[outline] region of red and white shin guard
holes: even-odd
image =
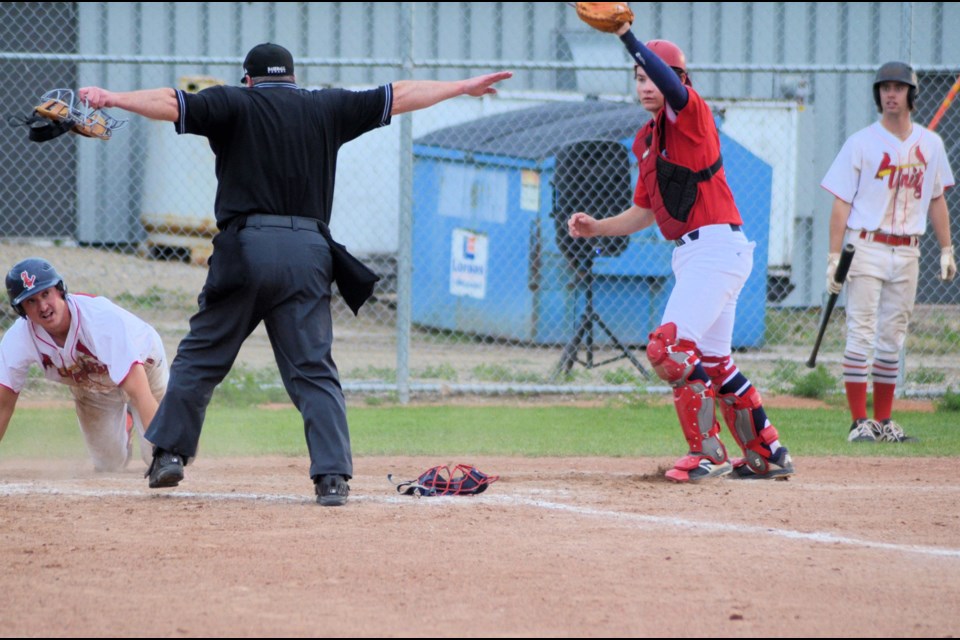
[[[668,479],[678,482],[696,481],[723,475],[731,470],[726,450],[719,437],[720,426],[715,416],[715,401],[714,390],[700,363],[700,355],[695,343],[688,340],[677,340],[675,323],[668,323],[651,332],[646,354],[657,375],[673,387],[674,403],[684,436],[689,446],[689,453],[674,464],[674,468],[665,473]]]

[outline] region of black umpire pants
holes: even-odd
[[[145,437],[156,446],[189,458],[195,456],[207,406],[213,391],[230,370],[243,342],[263,320],[287,394],[302,415],[311,464],[310,477],[327,474],[352,475],[352,458],[344,398],[331,351],[333,337],[331,311],[332,262],[329,247],[312,220],[287,216],[250,216],[241,230],[229,229],[217,235],[207,280],[201,293],[199,311],[190,319],[190,331],[180,344],[172,365],[167,392]]]

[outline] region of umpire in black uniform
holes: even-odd
[[[243,342],[260,322],[264,322],[286,390],[303,418],[317,500],[322,506],[342,506],[348,498],[352,459],[344,399],[331,349],[333,335],[330,303],[333,272],[328,229],[333,201],[337,154],[341,145],[373,129],[389,124],[393,115],[418,110],[460,95],[480,96],[497,93],[494,84],[513,75],[509,72],[499,72],[458,81],[400,81],[362,92],[337,89],[309,91],[296,86],[292,53],[277,44],[263,43],[250,50],[244,62],[243,87],[214,86],[193,94],[168,88],[115,93],[98,87],[83,87],[77,94],[93,108],[119,108],[153,119],[173,122],[177,132],[206,136],[216,156],[217,192],[214,206],[218,229],[207,279],[199,298],[199,308],[172,364],[167,392],[145,437],[156,446],[148,475],[150,488],[176,486],[183,478],[183,464],[195,455],[206,409],[213,391],[229,371]]]

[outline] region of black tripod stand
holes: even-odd
[[[645,378],[649,379],[649,374],[640,362],[626,346],[622,344],[596,311],[593,302],[595,276],[593,272],[593,257],[592,253],[587,257],[582,258],[581,266],[583,270],[582,282],[584,286],[585,305],[576,331],[572,339],[564,347],[561,357],[554,374],[554,378],[569,374],[575,362],[589,369],[622,359],[628,359]],[[608,337],[614,346],[620,351],[620,355],[598,362],[594,362],[594,326],[599,327]],[[581,343],[585,349],[585,360],[580,360],[578,356]]]

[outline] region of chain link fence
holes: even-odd
[[[239,80],[243,54],[257,42],[277,41],[293,51],[300,86],[364,88],[403,78],[450,80],[499,68],[517,72],[493,98],[458,98],[404,117],[345,146],[340,153],[332,230],[335,237],[383,274],[374,298],[356,318],[337,300],[335,353],[346,389],[400,394],[466,392],[625,391],[662,384],[647,371],[642,346],[658,322],[671,287],[671,245],[654,230],[600,243],[569,240],[564,221],[577,209],[612,216],[629,206],[638,169],[629,145],[648,116],[636,102],[630,62],[617,38],[591,31],[563,3],[0,3],[0,93],[11,116],[27,117],[46,90],[96,85],[118,90],[172,86],[191,91]],[[740,298],[734,341],[737,360],[762,389],[787,390],[803,376],[821,313],[831,197],[818,184],[846,137],[877,118],[870,86],[880,62],[909,59],[919,72],[921,87],[914,121],[927,125],[944,102],[960,71],[960,44],[946,37],[960,27],[960,9],[953,3],[653,3],[635,4],[637,37],[674,39],[686,52],[694,85],[714,107],[721,134],[726,171],[751,239],[756,241],[755,268]],[[129,122],[107,142],[70,135],[41,144],[28,142],[26,127],[6,126],[0,135],[0,265],[38,254],[54,263],[74,290],[109,296],[158,327],[171,354],[185,332],[203,280],[214,231],[214,158],[204,138],[175,135],[172,125],[115,112]],[[902,392],[934,395],[960,385],[960,284],[937,281],[939,251],[931,231],[924,236],[918,302],[906,347]],[[820,361],[839,382],[844,333],[842,301],[820,351]],[[262,328],[245,344],[239,362],[272,375],[272,357]],[[960,113],[948,108],[938,123],[955,171],[960,173]],[[955,228],[960,206],[948,192]],[[7,307],[0,328],[14,319]]]

